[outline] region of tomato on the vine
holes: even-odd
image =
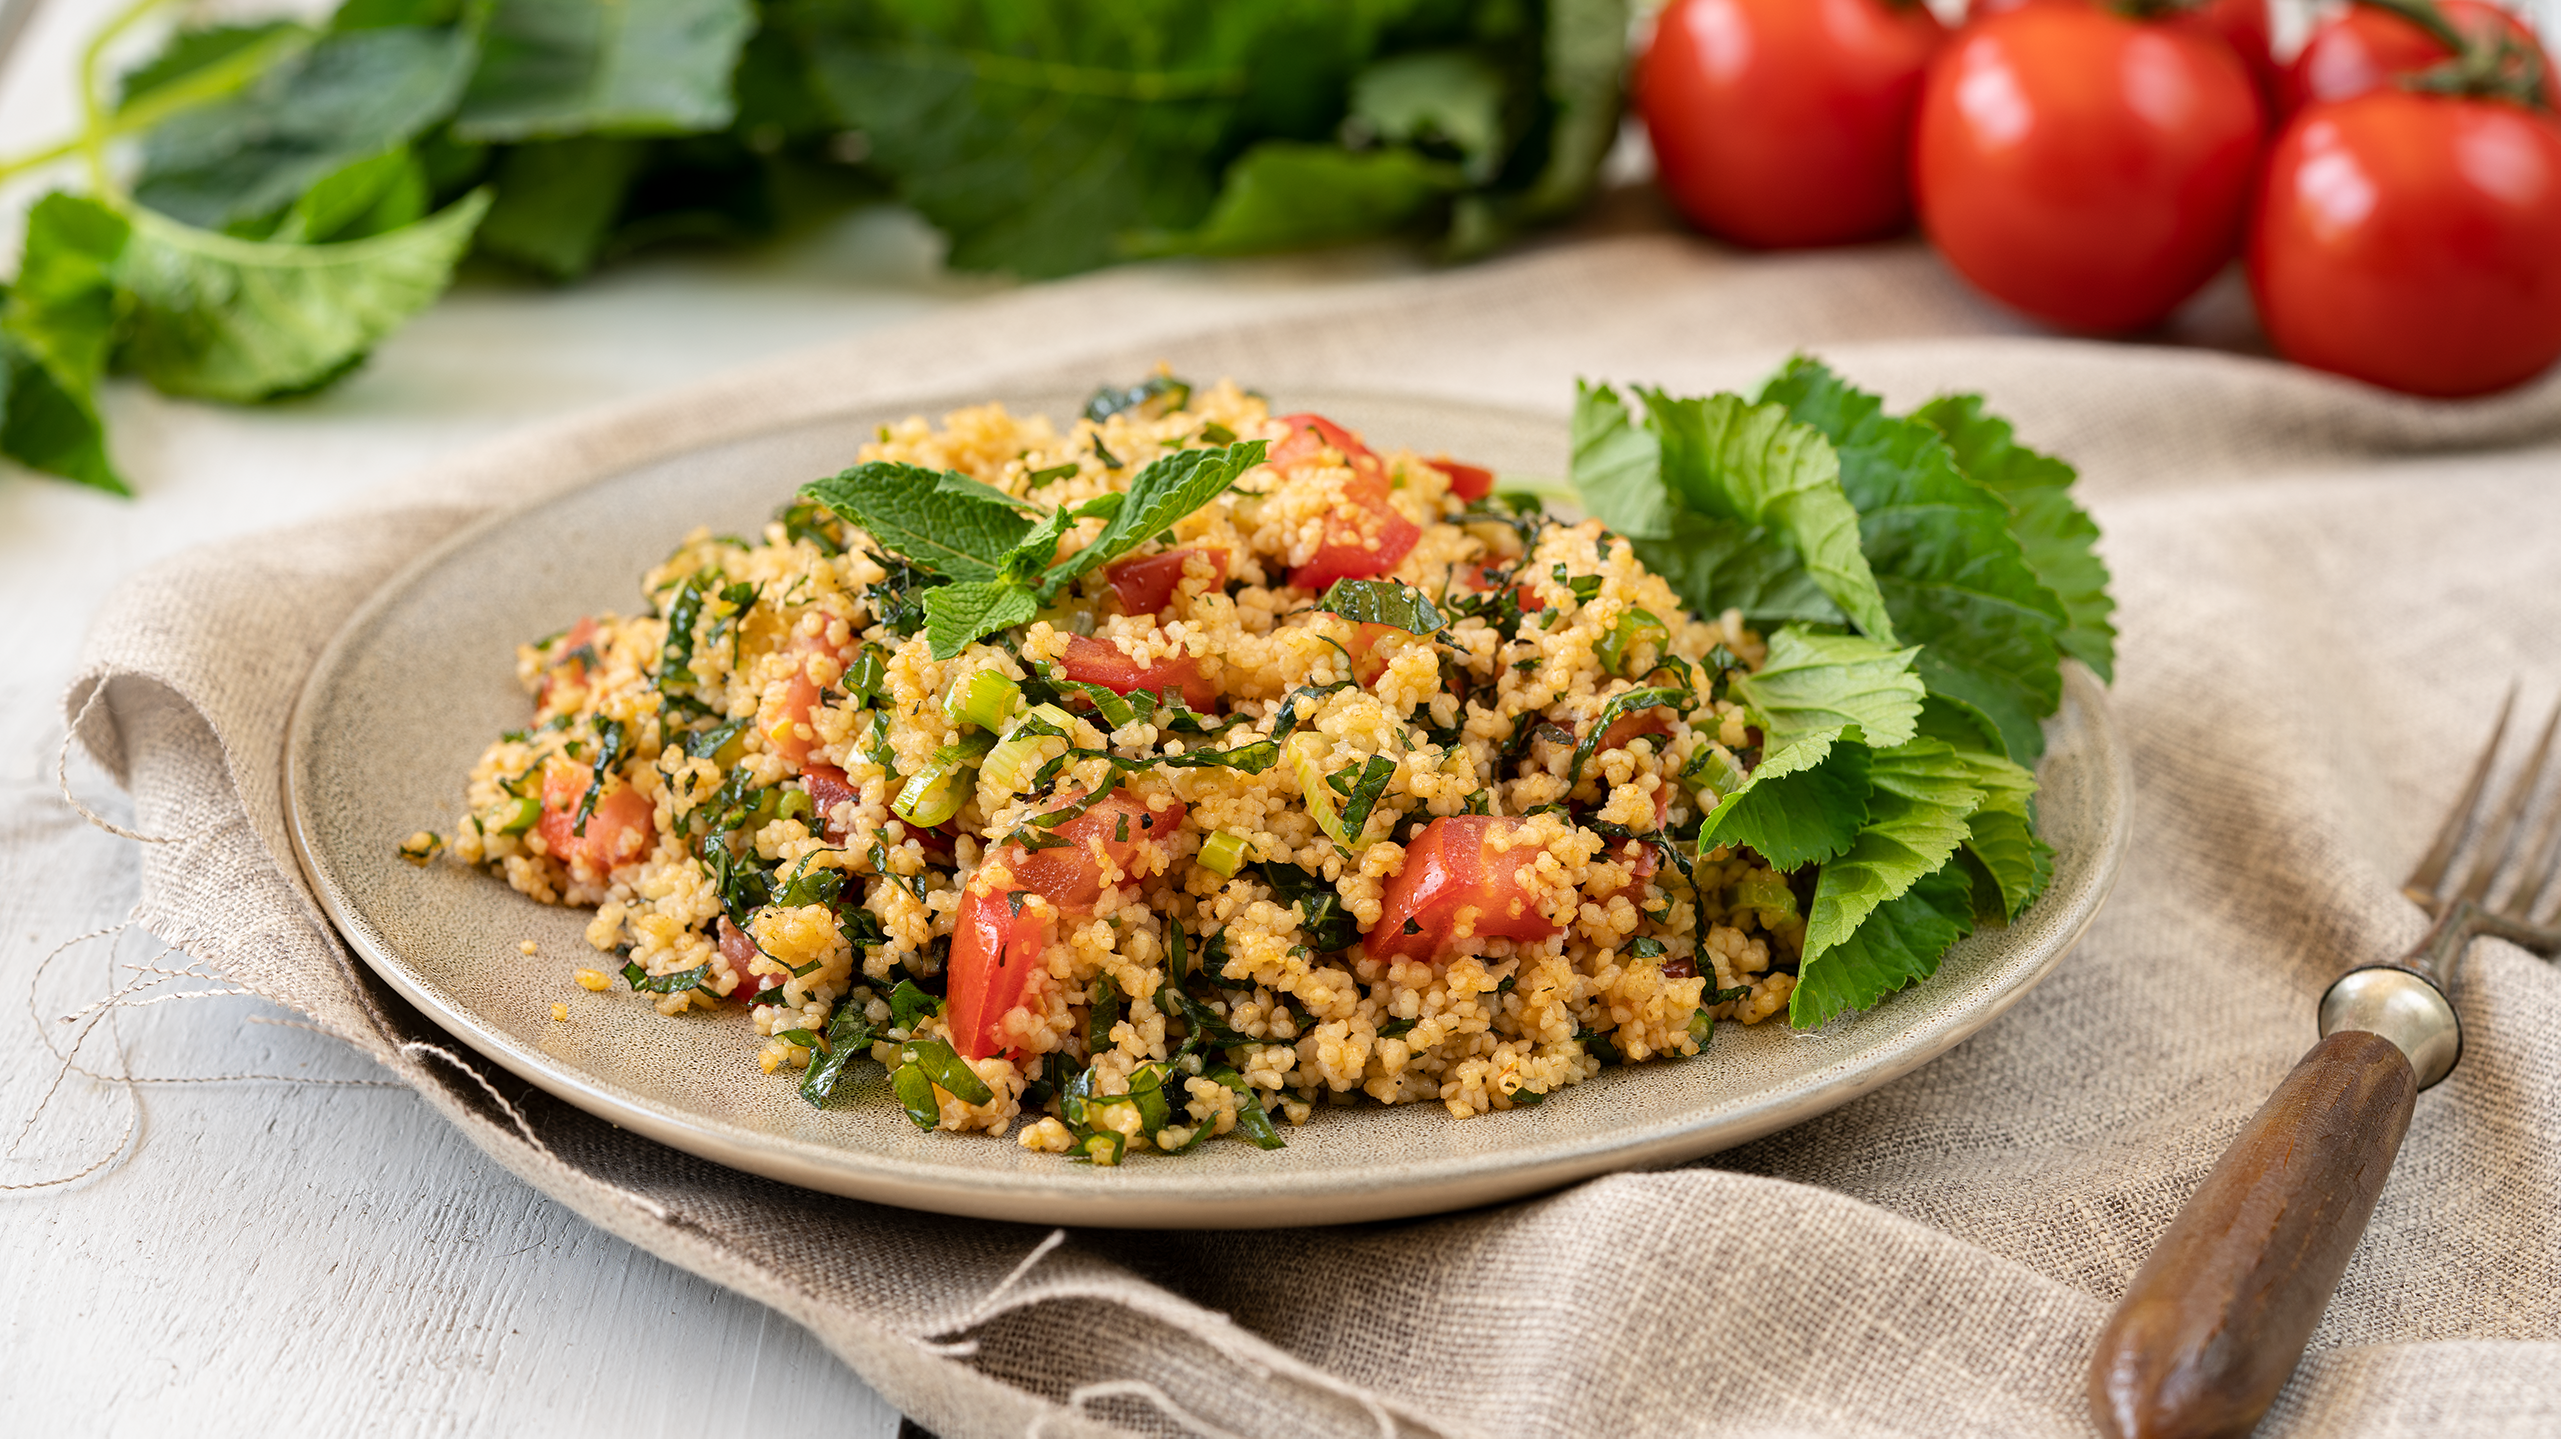
[[[1651,137],[1662,187],[1682,213],[1701,228],[1745,244],[1765,248],[1838,244],[1892,235],[1909,227],[1912,212],[1907,167],[1913,114],[1925,65],[1947,36],[1933,14],[1914,0],[1674,0],[1663,11],[1636,74],[1637,101]]]
[[[1932,63],[1923,94],[1915,144],[1915,190],[1923,228],[1949,262],[1976,286],[2013,307],[2066,328],[2103,334],[2138,329],[2165,317],[2237,253],[2264,130],[2264,105],[2246,69],[2229,45],[2192,25],[2131,19],[2101,5],[2045,0],[1969,24]]]
[[[2561,356],[2561,120],[2512,100],[2384,89],[2303,110],[2281,137],[2267,165],[2249,248],[2248,271],[2262,322],[2279,351],[2298,362],[2416,394],[2453,397],[2487,393],[2531,378]]]
[[[2281,108],[2289,115],[2315,102],[2342,100],[2388,86],[2401,77],[2417,74],[2455,58],[2456,51],[2418,21],[2379,6],[2354,5],[2316,28],[2283,75],[2279,91]],[[2445,21],[2474,42],[2495,45],[2503,34],[2518,47],[2508,67],[2520,75],[2529,66],[2548,73],[2548,64],[2531,28],[2519,16],[2486,0],[2436,0]]]

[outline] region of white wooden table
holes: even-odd
[[[601,1233],[483,1158],[405,1088],[240,1081],[147,1086],[138,1141],[124,1161],[69,1189],[0,1196],[0,1434],[482,1433],[611,1436],[781,1434],[888,1438],[899,1416],[795,1324]],[[17,1132],[56,1074],[27,1002],[39,961],[65,939],[118,920],[137,894],[132,846],[89,827],[54,796],[59,701],[90,617],[119,579],[177,549],[326,512],[432,458],[518,425],[913,316],[988,287],[938,274],[934,240],[914,222],[880,215],[756,258],[645,261],[572,291],[469,284],[383,348],[364,372],[318,399],[250,411],[177,403],[122,384],[107,395],[117,455],[140,494],[127,502],[8,469],[0,475],[0,901],[0,1185],[76,1170],[111,1150],[128,1113],[120,1091],[72,1075],[23,1139]],[[379,1071],[331,1038],[269,1022],[292,1017],[255,999],[221,998],[137,1010],[121,1023],[135,1072],[168,1077],[260,1072],[304,1079],[379,1080]],[[27,150],[68,123],[70,59],[107,6],[58,0],[41,11],[0,81],[0,153]],[[45,1027],[107,991],[111,950],[103,941],[71,949],[53,964],[32,1008]],[[74,787],[112,817],[124,807],[104,778],[74,762]],[[112,951],[116,962],[148,962],[159,945],[134,933]],[[0,201],[13,217],[37,192],[15,185]]]

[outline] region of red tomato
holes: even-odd
[[[1118,599],[1123,612],[1134,615],[1159,613],[1170,603],[1181,584],[1188,561],[1196,554],[1205,554],[1223,582],[1228,570],[1228,552],[1222,548],[1198,550],[1188,548],[1120,560],[1106,567],[1105,574]]]
[[[1643,887],[1657,872],[1659,862],[1654,846],[1630,839],[1622,844],[1613,858],[1629,867],[1630,880],[1604,897],[1604,902],[1623,895],[1641,909],[1644,901]]]
[[[817,740],[802,733],[823,689],[811,676],[807,667],[810,658],[830,652],[823,640],[803,635],[792,640],[787,651],[800,666],[792,672],[778,700],[769,695],[758,716],[758,728],[765,738],[767,749],[795,768],[801,767]]]
[[[1292,429],[1270,452],[1268,464],[1284,470],[1306,463],[1336,463],[1326,455],[1329,450],[1354,472],[1344,491],[1345,503],[1328,519],[1325,540],[1307,562],[1291,571],[1289,585],[1321,591],[1338,578],[1373,578],[1390,572],[1420,539],[1420,529],[1389,504],[1391,485],[1381,460],[1348,431],[1319,415],[1296,414],[1280,418]]]
[[[957,918],[949,963],[948,1016],[956,1050],[966,1059],[979,1060],[1007,1048],[1001,1024],[1005,1016],[1022,1004],[1033,975],[1040,971],[1046,929],[1037,917],[1014,909],[1010,890],[983,893],[974,887],[965,894]]]
[[[1674,0],[1661,14],[1635,76],[1636,99],[1651,138],[1661,185],[1681,212],[1704,230],[1756,247],[1836,245],[1895,234],[1909,227],[1912,213],[1907,167],[1913,117],[1926,64],[1947,32],[1924,6],[1877,0]]]
[[[2279,351],[2295,361],[2407,392],[2444,397],[2484,394],[2531,378],[2561,356],[2561,120],[2508,103],[2386,89],[2305,110],[2282,136],[2267,167],[2250,248],[2248,272],[2262,321]]]
[[[818,820],[825,838],[831,843],[841,843],[846,831],[830,816],[838,806],[858,798],[845,772],[835,767],[818,763],[804,765],[802,777],[804,786],[811,798],[814,819]]]
[[[1346,648],[1352,659],[1353,678],[1364,687],[1372,686],[1387,668],[1388,660],[1374,653],[1376,646],[1388,637],[1406,632],[1389,625],[1361,622],[1356,624],[1354,638]]]
[[[1036,851],[1012,845],[999,853],[1013,880],[1000,890],[971,885],[958,914],[948,973],[951,1027],[963,1057],[977,1060],[1007,1047],[1002,1040],[1002,1018],[1023,1001],[1047,941],[1046,929],[1036,917],[1024,914],[1010,895],[1037,892],[1069,917],[1088,913],[1107,885],[1137,879],[1147,865],[1138,848],[1146,840],[1171,838],[1188,810],[1180,803],[1155,811],[1117,789],[1051,832],[1068,843]]]
[[[1160,694],[1169,687],[1179,690],[1186,704],[1195,710],[1209,710],[1221,698],[1215,686],[1199,674],[1198,662],[1187,655],[1157,660],[1142,667],[1111,642],[1086,636],[1071,637],[1060,662],[1068,680],[1097,685],[1123,695],[1141,689]]]
[[[1041,893],[1067,913],[1089,910],[1107,884],[1137,878],[1145,863],[1138,849],[1143,842],[1167,839],[1178,830],[1188,807],[1176,801],[1160,812],[1152,809],[1117,789],[1050,833],[1068,842],[1064,846],[1009,854],[1006,862],[1018,886]]]
[[[1504,565],[1481,562],[1460,568],[1457,574],[1458,581],[1477,593],[1486,593],[1498,588]],[[1516,584],[1514,588],[1519,598],[1519,606],[1523,613],[1536,613],[1544,610],[1544,600],[1527,584]]]
[[[2161,20],[2213,35],[2228,44],[2243,61],[2264,97],[2274,96],[2279,77],[2273,49],[2273,25],[2268,0],[2208,0],[2192,9],[2163,15]],[[2031,0],[1974,0],[1968,9],[1969,18],[1995,15],[2019,8]],[[2065,0],[2069,3],[2089,4],[2092,0]]]
[[[556,682],[584,685],[587,673],[585,657],[569,658],[582,649],[589,650],[599,630],[592,617],[583,616],[565,632],[552,651],[555,661],[545,673],[537,689],[537,709],[548,705]]]
[[[2396,78],[2423,71],[2452,58],[2452,52],[2418,26],[2385,10],[2355,5],[2316,29],[2280,81],[2281,110],[2289,115],[2314,102],[2342,100],[2390,85]],[[2503,30],[2527,47],[2538,65],[2544,55],[2531,28],[2520,17],[2485,0],[2438,0],[2444,17],[2461,33],[2492,41]]]
[[[1364,937],[1366,952],[1373,959],[1445,962],[1463,919],[1473,935],[1541,940],[1560,928],[1537,908],[1522,872],[1543,850],[1525,843],[1495,854],[1494,840],[1518,833],[1529,821],[1512,817],[1470,815],[1435,818],[1406,848],[1405,867],[1385,888],[1381,919]]]
[[[2238,249],[2263,132],[2263,103],[2229,45],[2179,25],[2131,21],[2105,9],[2058,1],[2031,5],[1970,25],[1933,63],[1923,96],[1915,152],[1916,191],[1924,229],[1953,267],[1994,298],[2065,328],[2100,333],[2128,331],[2158,322],[2205,283]]]
[[[1444,456],[1430,463],[1449,477],[1451,493],[1466,502],[1485,498],[1492,493],[1495,478],[1491,469],[1455,462]]]
[[[577,834],[576,812],[592,782],[592,767],[556,760],[545,767],[542,799],[543,811],[538,827],[549,851],[591,882],[602,882],[612,869],[639,859],[650,848],[655,817],[653,803],[635,789],[613,780],[588,817],[583,835]]]
[[[729,997],[744,1003],[750,1001],[757,992],[775,987],[784,982],[781,976],[770,974],[750,974],[749,966],[761,952],[752,937],[738,927],[724,914],[717,922],[718,949],[738,979]]]

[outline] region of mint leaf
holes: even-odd
[[[1442,201],[1464,186],[1458,168],[1398,146],[1354,152],[1335,145],[1268,139],[1247,150],[1228,169],[1214,204],[1201,224],[1189,230],[1153,232],[1128,238],[1122,246],[1131,254],[1245,254],[1337,244],[1393,233],[1437,217]]]
[[[1834,857],[1849,848],[1868,819],[1872,753],[1867,746],[1853,742],[1826,743],[1812,763],[1761,783],[1758,776],[1717,809],[1712,830],[1702,828],[1703,841],[1711,832],[1715,843],[1747,846],[1782,872]]]
[[[1930,689],[1966,701],[1994,720],[2012,757],[2031,761],[2043,751],[2041,720],[2060,704],[2058,635],[2066,618],[2061,601],[2038,581],[2010,528],[2009,508],[1998,495],[1963,475],[1938,431],[1916,420],[1888,418],[1877,398],[1847,385],[1818,362],[1799,357],[1771,382],[1763,397],[1786,405],[1790,414],[1829,436],[1839,453],[1841,484],[1857,510],[1860,538],[1899,634],[1924,646],[1917,668]]]
[[[1914,653],[1859,636],[1825,635],[1790,626],[1771,635],[1763,667],[1735,678],[1732,690],[1751,710],[1764,735],[1764,752],[1775,755],[1807,736],[1836,733],[1848,726],[1857,726],[1867,744],[1888,750],[1915,737],[1925,693],[1912,671]]]
[[[164,392],[243,402],[312,388],[338,378],[360,362],[369,349],[440,295],[489,200],[485,192],[476,192],[423,221],[386,234],[347,243],[315,246],[250,242],[188,227],[145,210],[130,215],[133,231],[113,270],[128,299],[126,360]]]
[[[941,661],[955,658],[969,645],[990,634],[1031,620],[1039,606],[1031,590],[1009,580],[952,583],[926,590],[923,602],[927,617],[927,631],[933,657]]]
[[[1442,630],[1447,621],[1427,595],[1414,587],[1392,580],[1339,579],[1333,582],[1314,606],[1357,623],[1385,625],[1417,636]]]
[[[161,123],[146,138],[134,197],[143,205],[186,224],[214,230],[261,221],[284,208],[326,176],[407,143],[449,113],[461,91],[476,51],[461,29],[407,25],[331,34],[274,65],[239,94]]]
[[[1572,420],[1569,478],[1587,512],[1612,530],[1635,541],[1670,540],[1680,508],[1663,480],[1660,443],[1651,431],[1638,424],[1616,392],[1606,384],[1595,386],[1578,379]],[[1714,610],[1699,599],[1692,608],[1710,612]]]
[[[1985,734],[1976,716],[1951,701],[1934,695],[1923,710],[1923,733],[1947,741],[1968,769],[1970,782],[1984,793],[1983,803],[1970,819],[1966,849],[1988,884],[1993,902],[1981,908],[2005,921],[2015,919],[2050,883],[2055,852],[2035,835],[2033,797],[2037,787],[2033,774],[1999,754],[1996,740]]]
[[[556,141],[524,144],[508,148],[494,175],[496,199],[476,238],[479,250],[559,281],[587,274],[601,256],[625,208],[629,192],[646,159],[646,142],[623,138],[583,136]]]
[[[2111,573],[2093,549],[2100,533],[2094,521],[2069,496],[2077,473],[2065,462],[2017,444],[2009,422],[1984,413],[1981,396],[1962,395],[1937,398],[1913,416],[1941,431],[1965,474],[2000,495],[2011,509],[2011,528],[2036,578],[2062,602],[2066,620],[2058,641],[2064,653],[2084,662],[2105,681],[2112,681],[2115,634],[2110,618],[2115,606],[2107,590]]]
[[[1921,876],[1905,892],[1878,905],[1850,935],[1818,957],[1810,957],[1802,964],[1788,1010],[1792,1027],[1815,1029],[1841,1012],[1865,1009],[1891,993],[1934,973],[1947,949],[1973,929],[1973,908],[1966,878],[1952,866]]]
[[[1028,583],[1033,580],[1056,559],[1057,545],[1067,531],[1080,521],[1091,518],[1108,520],[1118,513],[1126,498],[1124,491],[1110,491],[1086,501],[1050,511],[1002,560],[1001,567],[1006,576]]]
[[[132,493],[107,458],[100,419],[88,398],[65,391],[36,355],[4,326],[0,324],[0,455],[32,469],[121,495]]]
[[[1663,475],[1672,492],[1699,514],[1768,528],[1797,551],[1815,582],[1865,634],[1892,644],[1898,635],[1861,544],[1860,515],[1842,486],[1840,459],[1820,432],[1792,420],[1782,405],[1752,405],[1731,394],[1678,400],[1660,392],[1640,389],[1650,426],[1661,445]]]
[[[1254,440],[1216,448],[1189,448],[1165,454],[1151,462],[1132,479],[1119,510],[1091,544],[1048,571],[1041,584],[1040,594],[1045,602],[1078,577],[1136,548],[1225,492],[1244,472],[1261,463],[1267,447],[1265,441]]]
[[[757,16],[747,0],[626,0],[600,5],[591,0],[495,0],[483,39],[484,58],[461,101],[453,126],[457,137],[473,141],[518,141],[597,133],[625,135],[695,133],[720,129],[732,119],[731,75]]]
[[[957,471],[946,471],[939,478],[936,485],[938,493],[959,495],[999,504],[1033,516],[1044,516],[1047,512],[1047,506],[1008,493]]]
[[[1946,742],[1918,739],[1872,755],[1869,818],[1847,850],[1822,865],[1808,919],[1803,955],[1809,963],[1848,938],[1877,906],[1904,893],[1920,878],[1940,869],[1969,834],[1968,819],[1982,804],[1983,792],[1971,783],[1972,770]]]
[[[44,371],[52,387],[85,410],[91,406],[95,387],[107,368],[115,331],[114,266],[129,242],[131,230],[125,218],[96,201],[57,192],[40,200],[29,212],[19,277],[0,312],[0,324]]]
[[[423,167],[409,148],[404,146],[358,161],[316,183],[288,208],[268,239],[277,243],[311,244],[365,238],[407,226],[426,216],[431,190]]]
[[[1007,556],[1032,528],[1032,523],[1009,507],[970,495],[942,492],[938,473],[905,463],[872,461],[805,485],[799,493],[822,503],[841,518],[868,532],[878,543],[913,564],[956,581],[981,582],[995,579]]]

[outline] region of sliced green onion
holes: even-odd
[[[1727,751],[1718,746],[1702,744],[1682,776],[1684,782],[1710,804],[1719,802],[1743,786],[1748,777]]]
[[[790,790],[784,792],[777,808],[777,817],[784,819],[807,819],[814,813],[814,805],[810,796],[805,790]]]
[[[993,737],[980,731],[937,749],[926,767],[908,779],[891,806],[900,819],[923,828],[934,828],[952,819],[964,804],[967,788],[962,776],[993,749]]]
[[[947,719],[956,726],[974,726],[991,732],[1000,729],[1020,706],[1022,697],[1021,685],[998,670],[990,668],[980,670],[951,686],[945,695],[944,710]]]
[[[1087,1137],[1082,1144],[1082,1157],[1095,1165],[1110,1167],[1118,1165],[1122,1159],[1126,1144],[1125,1138],[1115,1130],[1101,1130]]]
[[[1335,795],[1329,785],[1325,762],[1331,747],[1320,735],[1300,733],[1291,737],[1286,748],[1286,755],[1300,783],[1311,816],[1336,844],[1349,847],[1352,837],[1341,816]]]
[[[1715,1026],[1715,1020],[1707,1007],[1703,1006],[1694,1011],[1688,1026],[1688,1033],[1695,1045],[1703,1051],[1708,1045]]]
[[[1205,840],[1198,854],[1198,862],[1224,877],[1232,877],[1239,871],[1249,854],[1250,842],[1243,836],[1229,831],[1218,831]]]
[[[504,834],[517,834],[525,832],[538,822],[542,812],[540,801],[532,796],[521,796],[501,805],[484,825],[488,830]]]
[[[1734,902],[1736,907],[1755,911],[1764,929],[1772,929],[1798,921],[1801,916],[1796,896],[1785,875],[1762,868],[1748,873],[1736,887]]]
[[[1630,607],[1623,611],[1610,633],[1598,645],[1597,654],[1604,667],[1612,673],[1622,673],[1622,666],[1628,652],[1641,642],[1651,641],[1659,651],[1669,640],[1669,628],[1657,617],[1642,608]]]
[[[981,781],[994,783],[1008,792],[1020,793],[1026,790],[1039,768],[1067,748],[1065,742],[1055,735],[1019,733],[996,744],[981,765]]]

